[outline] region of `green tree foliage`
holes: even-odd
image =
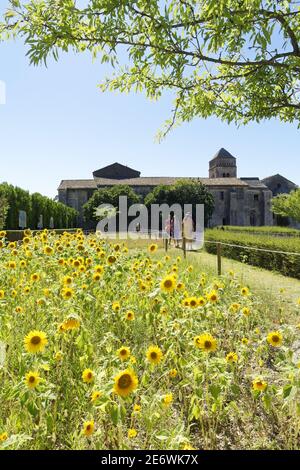
[[[41,214],[43,217],[43,224],[44,228],[50,228],[50,220],[53,216],[54,228],[70,228],[74,227],[78,213],[73,209],[65,205],[37,193],[30,195],[29,192],[17,187],[4,183],[0,184],[0,196],[4,197],[8,204],[8,207],[5,228],[12,230],[19,229],[19,211],[21,210],[26,212],[27,216],[27,225],[32,229],[38,228],[38,224]]]
[[[148,98],[158,99],[164,90],[174,90],[175,98],[172,116],[161,133],[162,136],[176,123],[190,120],[196,116],[204,118],[214,115],[227,122],[245,123],[275,117],[288,122],[300,122],[299,74],[300,70],[300,17],[299,2],[292,0],[88,0],[82,7],[74,0],[47,0],[33,1],[9,0],[10,6],[0,27],[0,34],[4,39],[10,36],[21,36],[29,48],[28,53],[31,63],[38,64],[51,56],[58,60],[60,51],[74,50],[78,52],[89,51],[94,59],[100,55],[102,62],[108,62],[114,66],[115,74],[101,85],[101,90],[144,91]]]
[[[272,210],[274,213],[283,217],[288,217],[293,219],[298,222],[300,222],[300,189],[296,189],[289,194],[282,194],[272,199]]]
[[[0,190],[0,230],[4,228],[5,226],[5,225],[7,214],[9,207],[7,199],[4,194],[1,194],[1,187]]]
[[[173,185],[168,186],[162,185],[158,186],[150,193],[146,196],[145,201],[146,206],[150,207],[151,204],[167,204],[170,206],[177,203],[183,207],[186,204],[192,204],[194,208],[196,204],[204,204],[205,208],[205,223],[206,227],[214,209],[214,200],[212,195],[202,183],[196,180],[182,180],[177,182]],[[195,214],[193,214],[194,218],[195,220]]]
[[[43,223],[44,227],[50,227],[51,223],[51,218],[53,218],[55,228],[70,228],[74,227],[78,213],[73,209],[61,203],[57,202],[38,193],[34,193],[31,197],[32,205],[31,218],[31,222],[32,226],[36,228],[39,222],[40,216],[41,214],[43,217]]]
[[[132,188],[126,185],[117,185],[110,188],[105,188],[95,191],[93,195],[89,200],[83,207],[83,210],[85,221],[97,223],[98,218],[95,212],[98,207],[103,204],[110,204],[119,211],[119,196],[127,196],[127,205],[129,206],[140,202],[140,197],[136,194]]]
[[[7,215],[6,221],[6,225],[5,225],[7,229],[19,229],[19,210],[24,210],[27,214],[27,218],[31,211],[31,200],[29,192],[22,189],[14,186],[7,183],[2,183],[0,187],[1,187],[1,191],[5,196],[7,200],[9,205],[9,209]]]

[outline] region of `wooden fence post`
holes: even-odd
[[[184,258],[186,258],[186,239],[184,236],[182,239],[182,246],[184,254]]]
[[[217,261],[218,275],[220,276],[222,272],[222,266],[221,249],[221,244],[219,243],[217,243]]]
[[[168,250],[168,238],[165,238],[164,240],[165,248],[165,252],[169,251]]]

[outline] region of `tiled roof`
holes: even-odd
[[[297,187],[297,185],[293,182],[289,180],[283,176],[279,174],[275,174],[277,175],[273,175],[265,178],[261,181],[267,184],[270,182],[272,182],[273,179],[280,178],[282,180],[284,180],[294,186]]]
[[[240,179],[248,184],[250,188],[265,189],[267,190],[268,188],[262,181],[257,178],[247,178],[245,177]]]
[[[62,180],[59,187],[58,186],[58,190],[71,189],[97,189],[97,186],[93,178],[88,180]]]
[[[203,183],[204,185],[212,187],[219,186],[248,187],[247,183],[237,178],[208,178],[186,177],[141,177],[137,178],[125,179],[120,180],[103,178],[96,178],[93,180],[63,180],[58,188],[59,190],[68,189],[95,189],[98,187],[120,185],[120,184],[132,186],[152,186],[154,187],[160,185],[171,185],[180,180],[197,180]]]
[[[167,185],[171,185],[181,180],[196,180],[201,182],[206,185],[213,186],[246,186],[248,185],[239,179],[235,178],[218,178],[184,177],[141,177],[137,178],[120,180],[111,180],[99,178],[95,179],[97,186],[113,185],[124,184],[131,186],[148,186]]]
[[[229,153],[226,149],[222,148],[214,155],[214,156],[211,161],[220,158],[235,158],[234,156]]]

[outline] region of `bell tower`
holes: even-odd
[[[233,178],[237,178],[237,171],[236,158],[231,155],[228,151],[223,148],[221,148],[209,163],[209,178],[226,178],[228,177]]]

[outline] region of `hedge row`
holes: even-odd
[[[23,230],[6,230],[6,238],[9,242],[22,241],[25,235]],[[75,228],[71,228],[73,229],[56,229],[50,230],[49,234],[50,233],[55,233],[56,235],[60,235],[64,233],[65,232],[71,233],[75,233],[79,229]],[[31,234],[35,235],[37,234],[42,231],[37,230],[33,230]]]
[[[30,194],[29,192],[17,187],[15,187],[6,183],[2,183],[0,186],[0,196],[5,197],[9,205],[4,228],[8,230],[14,230],[19,229],[19,211],[25,211],[27,215],[27,227],[33,229],[38,229],[41,214],[43,218],[43,228],[50,228],[51,222],[50,222],[53,217],[54,227],[57,228],[68,228],[74,227],[78,213],[73,209],[61,203],[55,201],[38,193]]]
[[[235,244],[243,247],[222,246],[222,255],[229,258],[266,269],[276,271],[286,276],[294,277],[300,279],[300,238],[284,238],[269,237],[265,235],[238,234],[234,232],[211,229],[206,231],[205,236],[205,248],[208,253],[216,254],[217,250],[215,243],[207,243],[210,241],[219,241],[224,243]],[[269,251],[255,251],[246,247],[264,249]],[[278,251],[287,252],[287,254],[277,253]],[[295,255],[288,253],[299,253],[299,256]]]
[[[281,236],[293,236],[300,237],[300,230],[294,228],[274,226],[264,226],[260,227],[246,226],[221,226],[215,228],[223,231],[234,232],[246,232],[250,234],[268,234],[272,236],[276,235]]]

